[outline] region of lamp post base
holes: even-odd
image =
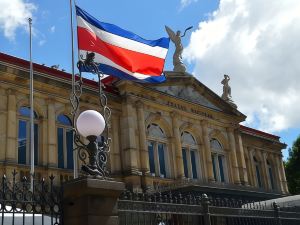
[[[94,168],[88,165],[82,165],[81,170],[87,174],[93,176],[101,176],[102,178],[103,174],[101,174],[97,168]]]
[[[101,224],[106,225],[117,225],[118,221],[117,200],[119,196],[125,189],[125,184],[121,182],[98,179],[86,177],[82,177],[69,181],[64,184],[64,203],[63,208],[64,212],[63,219],[65,225],[97,225]]]

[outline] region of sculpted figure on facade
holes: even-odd
[[[231,87],[229,85],[230,78],[228,74],[227,76],[225,73],[224,78],[221,82],[222,85],[223,83],[223,93],[221,97],[227,102],[234,107],[237,108],[237,105],[233,102],[231,94]]]
[[[223,92],[222,97],[224,100],[228,100],[232,98],[231,93],[231,86],[230,88],[229,83],[230,78],[229,76],[225,74],[224,77],[224,78],[221,82],[222,85],[223,83]]]
[[[165,28],[171,40],[174,44],[176,48],[173,57],[173,63],[174,67],[173,71],[176,72],[183,72],[183,74],[186,70],[186,68],[182,61],[182,56],[183,48],[181,40],[181,38],[185,36],[187,30],[191,29],[193,27],[188,27],[185,31],[183,35],[181,37],[181,32],[178,30],[176,33],[171,29],[167,26],[165,26]]]

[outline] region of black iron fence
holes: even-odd
[[[181,194],[180,192],[136,193],[129,191],[125,191],[119,198],[118,203],[119,225],[300,225],[300,215],[299,208],[285,208],[281,209],[274,203],[270,206],[260,203],[249,202],[248,200],[233,198],[225,198],[203,195],[199,196],[194,194]],[[15,170],[12,174],[12,179],[7,179],[4,174],[0,182],[0,225],[63,225],[62,202],[62,192],[61,188],[54,186],[54,176],[50,176],[48,180],[42,179],[33,179],[33,187],[30,180],[25,177],[20,179]]]
[[[158,195],[154,194],[150,195],[146,194],[141,194],[129,192],[125,192],[121,197],[118,202],[119,219],[120,225],[137,225],[144,224],[151,225],[157,224],[161,225],[168,224],[188,224],[193,225],[200,224],[198,225],[204,224],[203,210],[200,203],[202,199],[196,198],[187,199],[180,196],[174,196],[170,193],[169,195]]]
[[[12,179],[7,179],[5,175],[2,177],[0,187],[0,224],[3,225],[57,225],[62,224],[62,210],[61,206],[62,198],[61,189],[54,186],[53,182],[54,180],[54,176],[50,176],[48,182],[43,178],[40,180],[33,179],[32,185],[30,181],[27,177],[22,177],[20,180],[16,178],[20,178],[15,170],[12,174]]]
[[[300,225],[300,212],[282,211],[274,202],[271,208],[265,204],[253,203],[246,201],[231,199],[218,199],[210,198],[205,194],[201,196],[174,194],[170,193],[166,194],[158,193],[151,194],[143,193],[134,193],[127,190],[120,198],[118,202],[119,218],[119,224],[122,225],[204,225],[296,225]]]

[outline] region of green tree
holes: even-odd
[[[297,139],[294,142],[292,148],[289,149],[289,156],[286,163],[285,164],[285,168],[286,174],[289,190],[291,194],[300,194],[300,134]]]

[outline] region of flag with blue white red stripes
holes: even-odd
[[[169,38],[164,37],[156,40],[146,40],[135,34],[112,24],[101,22],[96,19],[80,8],[76,5],[78,45],[79,54],[84,56],[88,52],[94,52],[95,56],[94,61],[99,64],[99,69],[106,75],[110,75],[115,76],[121,79],[125,79],[148,83],[159,83],[165,81],[165,77],[162,73],[169,45]]]

